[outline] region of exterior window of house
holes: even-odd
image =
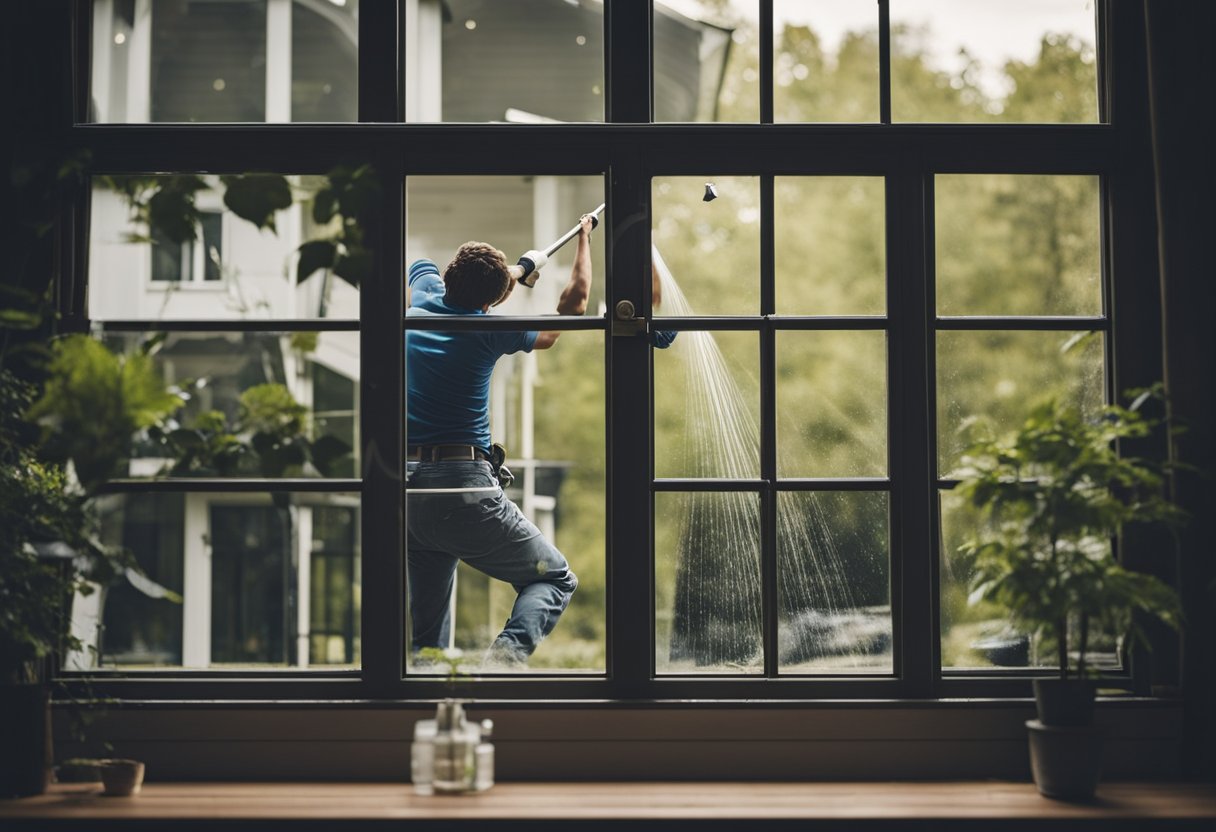
[[[409,519],[422,509],[405,477],[407,385],[403,340],[415,330],[563,331],[552,351],[503,357],[490,386],[491,427],[517,477],[507,494],[568,558],[580,581],[569,608],[525,668],[472,672],[475,695],[505,699],[737,700],[1028,695],[1030,678],[1055,660],[1028,635],[1008,629],[1002,610],[967,604],[971,567],[956,552],[975,520],[953,492],[970,435],[1015,427],[1035,400],[1051,395],[1090,409],[1152,381],[1153,354],[1152,303],[1112,303],[1136,290],[1135,257],[1124,244],[1153,227],[1135,187],[1145,105],[1113,86],[1130,57],[1106,37],[1123,6],[1106,2],[980,3],[919,0],[796,3],[791,0],[580,0],[341,2],[95,0],[89,121],[73,131],[95,157],[86,236],[74,240],[89,273],[80,301],[98,344],[182,400],[153,427],[139,431],[103,490],[107,538],[132,548],[146,577],[110,588],[79,634],[101,653],[68,662],[69,670],[124,670],[93,685],[139,699],[170,675],[207,698],[221,669],[228,698],[432,698],[447,694],[442,673],[410,652]],[[593,239],[594,290],[585,316],[553,317],[574,248],[558,250],[538,281],[486,316],[405,316],[404,268],[420,257],[444,267],[461,242],[485,239],[514,259],[555,239],[600,202],[607,205]],[[456,574],[450,644],[476,661],[511,610],[515,589],[462,566]],[[1114,640],[1095,636],[1111,676],[1144,686],[1143,669],[1117,659]],[[158,198],[170,201],[198,233],[165,228]],[[223,292],[164,291],[209,281]]]
[[[93,0],[90,120],[100,122],[352,122],[357,120],[359,0]]]
[[[198,237],[180,243],[174,242],[160,228],[153,231],[151,241],[151,279],[156,282],[186,283],[203,282],[217,282],[222,279],[221,266],[223,258],[222,213],[206,211],[201,213]]]

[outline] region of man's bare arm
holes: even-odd
[[[561,294],[557,308],[558,315],[581,315],[585,313],[590,293],[592,278],[592,269],[590,253],[590,234],[592,226],[592,215],[584,215],[581,219],[574,263],[569,281]],[[553,346],[561,332],[556,330],[540,331],[532,349],[547,349]]]

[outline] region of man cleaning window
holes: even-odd
[[[503,492],[503,452],[490,436],[489,399],[491,373],[500,356],[553,347],[560,331],[493,332],[409,330],[406,336],[408,396],[408,579],[413,649],[448,646],[451,625],[450,600],[458,560],[516,588],[517,596],[507,622],[486,653],[483,666],[522,666],[554,627],[579,583],[563,555]],[[541,265],[537,251],[524,270],[509,266],[500,250],[484,243],[470,242],[463,244],[442,274],[431,260],[417,260],[408,269],[407,316],[482,315],[508,298],[518,278],[526,282]],[[595,214],[585,214],[576,228],[577,246],[570,278],[560,297],[556,312],[563,315],[584,315],[592,282],[590,233],[595,223]]]

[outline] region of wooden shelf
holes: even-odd
[[[506,783],[477,795],[423,797],[414,795],[408,783],[150,783],[134,798],[101,797],[99,785],[56,785],[46,795],[18,800],[0,800],[0,829],[204,829],[333,828],[347,830],[393,826],[413,830],[482,829],[786,829],[1071,829],[1216,829],[1216,786],[1199,784],[1104,783],[1093,803],[1068,803],[1041,798],[1031,784],[1002,782],[730,783]]]

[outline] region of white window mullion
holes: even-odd
[[[93,9],[92,28],[91,94],[94,110],[89,116],[89,120],[102,121],[111,120],[110,105],[110,87],[114,45],[113,8],[113,0],[95,0]]]
[[[183,635],[182,666],[188,668],[205,668],[211,665],[212,571],[212,556],[209,502],[205,494],[192,493],[185,496],[184,529]]]
[[[145,123],[151,120],[151,84],[152,4],[151,0],[136,0],[134,10],[134,20],[129,42],[127,73],[127,109],[124,121],[128,123]]]
[[[292,0],[267,0],[266,78],[266,99],[265,119],[266,123],[286,123],[291,121],[292,30]]]
[[[297,549],[297,620],[296,627],[297,649],[297,667],[308,667],[310,663],[311,599],[311,568],[313,509],[307,506],[300,506],[296,512],[298,531],[296,539]]]

